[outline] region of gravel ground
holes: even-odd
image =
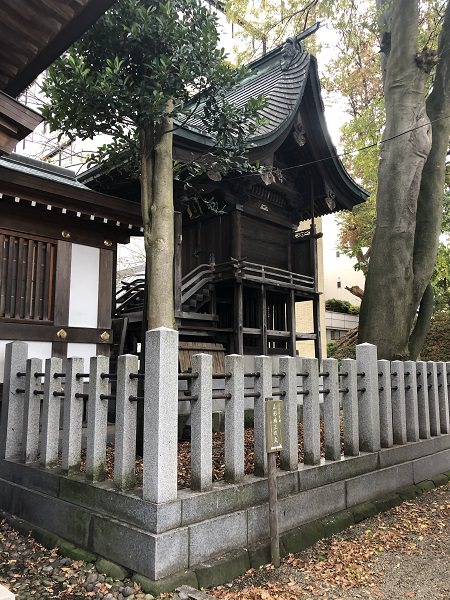
[[[286,557],[279,571],[267,566],[250,572],[230,584],[216,588],[208,593],[221,600],[291,600],[316,598],[353,600],[422,598],[426,600],[450,600],[449,560],[450,556],[450,483],[380,515],[368,519],[340,534],[320,542],[307,551]],[[3,521],[0,525],[0,582],[16,594],[17,600],[77,599],[86,598],[109,600],[150,600],[152,596],[143,594],[130,580],[116,581],[98,574],[93,565],[61,557],[56,550],[46,550],[32,539],[22,536]]]

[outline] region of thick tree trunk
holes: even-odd
[[[152,126],[141,131],[141,199],[147,266],[148,296],[148,329],[164,326],[172,329],[175,325],[174,312],[173,283],[174,225],[173,190],[173,160],[172,155],[173,137],[172,133],[173,125],[171,116],[166,116],[156,134]],[[172,112],[172,102],[168,102],[167,110],[168,115]]]
[[[380,358],[392,359],[409,357],[417,352],[417,346],[423,331],[423,324],[419,323],[414,336],[414,348],[410,347],[410,337],[414,327],[418,307],[432,276],[440,224],[435,208],[427,226],[427,242],[423,243],[424,202],[429,203],[428,190],[424,189],[424,176],[428,173],[437,197],[443,193],[443,180],[436,181],[436,165],[434,161],[423,171],[431,148],[432,134],[425,103],[426,68],[417,59],[418,23],[418,0],[398,0],[393,3],[378,3],[387,7],[380,21],[383,31],[383,58],[386,119],[385,139],[399,136],[383,145],[378,173],[377,220],[360,318],[359,341],[377,344]],[[436,151],[437,162],[445,162],[445,153],[440,146]],[[428,319],[430,294],[426,294],[427,305],[421,313]],[[424,198],[419,201],[419,192]]]

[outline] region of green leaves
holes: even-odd
[[[91,138],[99,134],[107,134],[114,139],[109,152],[104,147],[98,156],[99,160],[112,160],[114,156],[124,157],[127,145],[134,136],[136,129],[152,126],[157,137],[160,124],[165,115],[168,100],[173,99],[175,108],[172,116],[180,122],[188,122],[193,109],[192,99],[197,98],[205,107],[205,120],[218,148],[226,147],[229,156],[233,153],[240,156],[244,152],[245,139],[258,125],[257,112],[262,103],[260,99],[252,99],[241,110],[228,104],[224,100],[227,91],[238,83],[245,74],[244,70],[233,71],[224,61],[225,52],[217,47],[219,39],[216,26],[216,17],[198,0],[120,0],[77,43],[50,68],[43,89],[49,100],[42,113],[53,130],[61,130],[70,137]],[[134,149],[129,154],[133,161]]]

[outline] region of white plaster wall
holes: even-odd
[[[67,354],[68,358],[77,357],[84,359],[85,368],[87,369],[89,365],[89,360],[91,356],[96,356],[96,344],[76,343],[68,343],[67,348]]]
[[[72,244],[72,261],[70,283],[69,326],[74,327],[97,327],[98,307],[99,273],[99,265],[100,249],[76,244]]]
[[[40,358],[44,360],[51,357],[52,343],[50,342],[41,342],[33,341],[28,343],[28,358]],[[0,383],[3,383],[4,379],[4,361],[6,344],[7,344],[14,340],[0,340]]]

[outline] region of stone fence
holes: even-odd
[[[415,482],[413,466],[390,477],[388,469],[437,454],[438,459],[421,473],[450,469],[449,403],[450,363],[377,360],[376,347],[368,344],[358,345],[355,360],[316,359],[281,357],[276,362],[267,356],[246,357],[235,355],[225,357],[224,373],[213,374],[211,355],[194,355],[190,373],[178,373],[178,334],[163,328],[147,332],[145,374],[140,374],[137,356],[119,356],[117,373],[109,373],[109,359],[102,356],[91,358],[88,370],[80,358],[42,360],[28,357],[26,342],[7,344],[0,438],[0,478],[3,484],[0,506],[75,543],[155,579],[237,547],[250,545],[268,537],[266,529],[258,521],[267,500],[266,489],[259,488],[267,471],[265,444],[265,398],[278,396],[283,402],[284,445],[280,455],[280,497],[291,502],[304,501],[313,488],[321,488],[322,497],[308,496],[314,507],[297,514],[293,507],[280,515],[282,532],[297,526],[318,512],[320,517],[343,509],[351,502],[371,497],[364,492],[350,492],[362,474],[378,471],[377,481],[385,481],[374,494],[403,485]],[[179,401],[190,402],[191,490],[177,489]],[[212,411],[215,400],[224,403],[224,482],[213,483]],[[253,475],[245,475],[244,411],[250,402],[253,407]],[[143,440],[142,483],[136,484],[136,449],[138,403],[143,403]],[[114,468],[107,482],[108,402],[112,399],[116,404],[116,421],[108,451],[113,454]],[[117,556],[117,543],[123,528],[129,527],[136,539],[133,555]],[[218,543],[219,519],[232,518],[230,540]],[[201,525],[211,534],[208,551],[197,546],[208,540],[194,538]],[[50,524],[45,521],[45,510],[53,510],[61,517]],[[79,528],[62,522],[75,514],[81,517]],[[40,513],[33,503],[37,498],[47,508]],[[302,404],[302,429],[298,427],[298,406]],[[216,379],[224,380],[222,390],[213,389]],[[303,450],[303,464],[299,464],[299,441]],[[345,488],[329,489],[345,480]],[[395,453],[396,446],[409,450]],[[378,478],[384,469],[387,480]]]

